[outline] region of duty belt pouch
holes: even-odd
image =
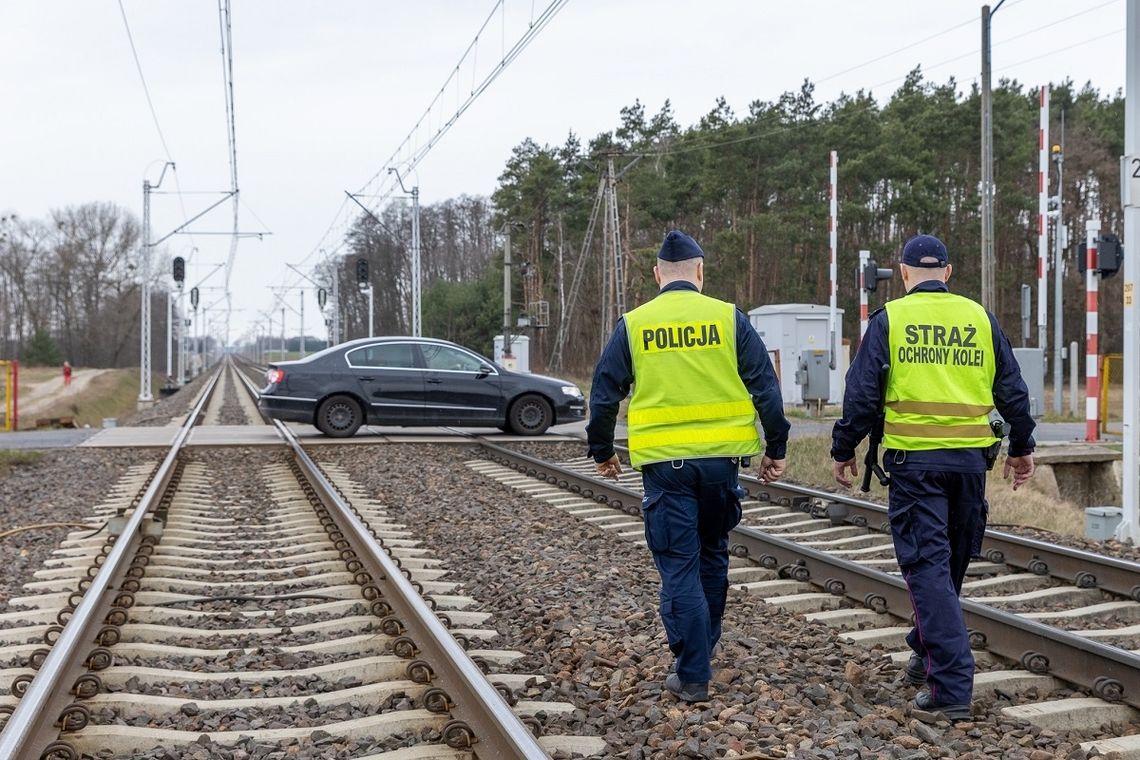
[[[1004,438],[1010,432],[1010,426],[1002,420],[998,419],[990,420],[991,431],[996,439],[994,443],[984,449],[984,454],[988,472],[992,470],[1000,454],[1002,442]]]

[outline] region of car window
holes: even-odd
[[[475,372],[479,372],[482,362],[475,357],[467,353],[451,347],[435,344],[422,344],[421,348],[427,368],[434,370],[445,370]]]
[[[415,350],[414,344],[408,343],[391,343],[369,346],[352,351],[347,356],[349,362],[354,366],[405,369],[416,369]]]

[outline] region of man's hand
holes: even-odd
[[[1007,457],[1004,467],[1003,478],[1008,480],[1011,470],[1014,474],[1012,487],[1015,491],[1032,477],[1035,471],[1035,466],[1032,453],[1017,457]]]
[[[604,462],[596,463],[596,471],[602,477],[617,480],[619,475],[623,472],[618,456],[615,454]]]
[[[853,484],[855,478],[858,477],[858,470],[856,458],[854,457],[842,462],[833,461],[833,475],[836,481],[845,488],[850,488]],[[850,470],[850,479],[845,474],[847,470]]]
[[[763,483],[768,483],[778,481],[783,475],[786,468],[786,459],[772,459],[767,456],[763,456],[760,463],[760,471],[759,475],[760,479]]]

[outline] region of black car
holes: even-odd
[[[523,435],[541,435],[550,426],[584,419],[585,401],[582,392],[573,382],[505,369],[473,351],[445,340],[399,337],[377,337],[341,343],[300,360],[271,363],[266,373],[267,386],[260,391],[259,408],[271,417],[282,420],[309,423],[331,437],[351,437],[362,424],[410,426],[436,425],[493,427]]]

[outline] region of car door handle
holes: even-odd
[[[375,380],[375,378],[371,376],[366,376],[357,378],[361,381],[370,382]]]
[[[441,384],[443,380],[437,379],[429,379],[425,381],[429,384]]]

